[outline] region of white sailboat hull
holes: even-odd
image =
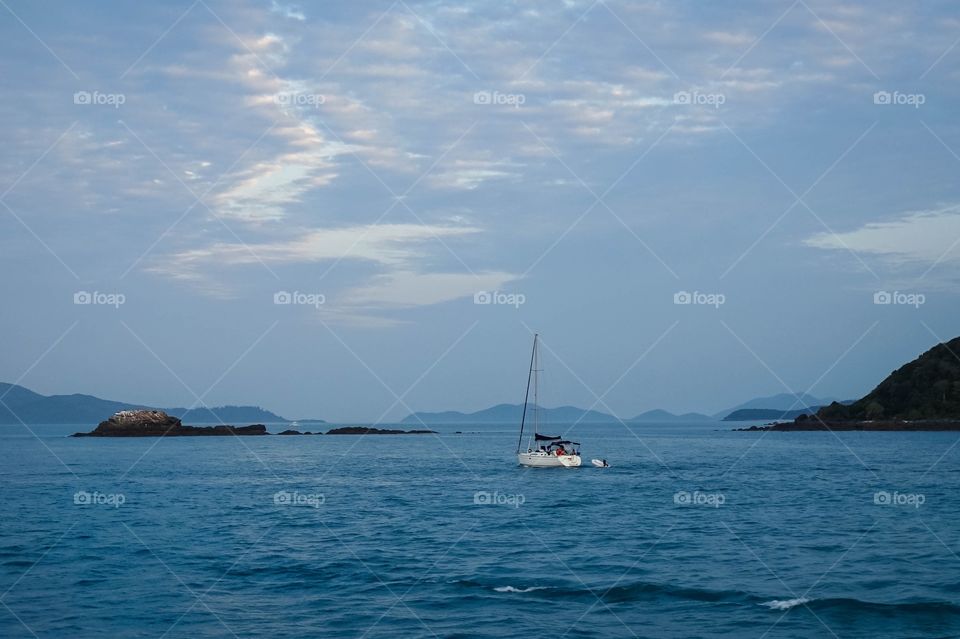
[[[518,461],[521,465],[531,467],[579,467],[582,462],[580,455],[562,455],[558,456],[537,451],[532,452],[518,453]]]

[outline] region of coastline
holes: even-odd
[[[759,432],[766,431],[789,432],[820,431],[873,431],[896,432],[941,432],[960,431],[960,421],[952,420],[889,421],[822,421],[815,419],[789,422],[776,422],[760,426],[732,429],[737,432]]]

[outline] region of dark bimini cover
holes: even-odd
[[[538,433],[535,433],[535,441],[554,441],[561,440],[561,436],[554,436],[542,435]]]

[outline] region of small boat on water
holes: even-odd
[[[540,435],[539,426],[539,367],[538,335],[535,335],[532,349],[528,379],[517,449],[518,463],[528,467],[580,467],[582,462],[579,451],[579,443],[566,440],[561,436]],[[522,451],[524,430],[527,424],[528,412],[532,426],[533,436],[528,440],[526,452]],[[531,403],[531,387],[533,391],[533,399]]]

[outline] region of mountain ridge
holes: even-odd
[[[259,406],[230,405],[192,408],[180,407],[167,408],[103,399],[92,395],[79,393],[69,394],[43,395],[22,386],[0,382],[0,424],[18,424],[21,420],[29,424],[51,424],[96,423],[119,411],[145,409],[160,410],[187,423],[294,423],[327,423],[318,419],[288,419]],[[800,393],[801,409],[790,408],[798,403],[798,397],[786,392],[778,395],[754,398],[727,410],[710,415],[698,412],[675,413],[662,409],[652,409],[628,418],[620,418],[605,412],[568,405],[550,408],[541,406],[541,424],[598,423],[691,423],[764,419],[789,419],[803,412],[809,412],[827,404],[827,400]],[[402,418],[399,423],[499,424],[518,423],[522,415],[523,404],[502,403],[477,411],[417,411]]]
[[[42,395],[22,386],[0,382],[0,424],[18,424],[22,422],[29,424],[72,424],[97,423],[120,411],[144,409],[161,410],[185,422],[204,423],[234,423],[238,422],[259,423],[290,423],[291,421],[259,406],[241,406],[229,405],[205,408],[163,408],[104,399],[89,394]]]
[[[622,419],[608,413],[566,405],[552,408],[541,407],[540,421],[544,424],[597,423],[614,423],[622,421],[628,423],[657,422],[697,422],[714,420],[708,415],[692,412],[678,415],[662,409],[654,409],[626,419]],[[523,404],[512,404],[502,403],[477,411],[467,413],[459,411],[418,411],[404,417],[399,423],[405,424],[418,423],[480,424],[485,423],[507,424],[512,423],[519,423],[523,412]]]
[[[681,414],[677,414],[661,409],[653,409],[640,414],[626,420],[625,421],[633,423],[638,422],[685,422],[683,423],[706,421],[714,421],[712,416],[696,412],[689,412]]]
[[[523,404],[512,404],[502,403],[475,412],[447,411],[434,412],[424,411],[411,413],[400,420],[400,424],[421,423],[477,424],[482,423],[519,423],[523,414]],[[603,423],[616,422],[617,418],[606,413],[570,406],[562,406],[551,408],[540,406],[540,423],[545,424],[578,422],[583,423]]]

